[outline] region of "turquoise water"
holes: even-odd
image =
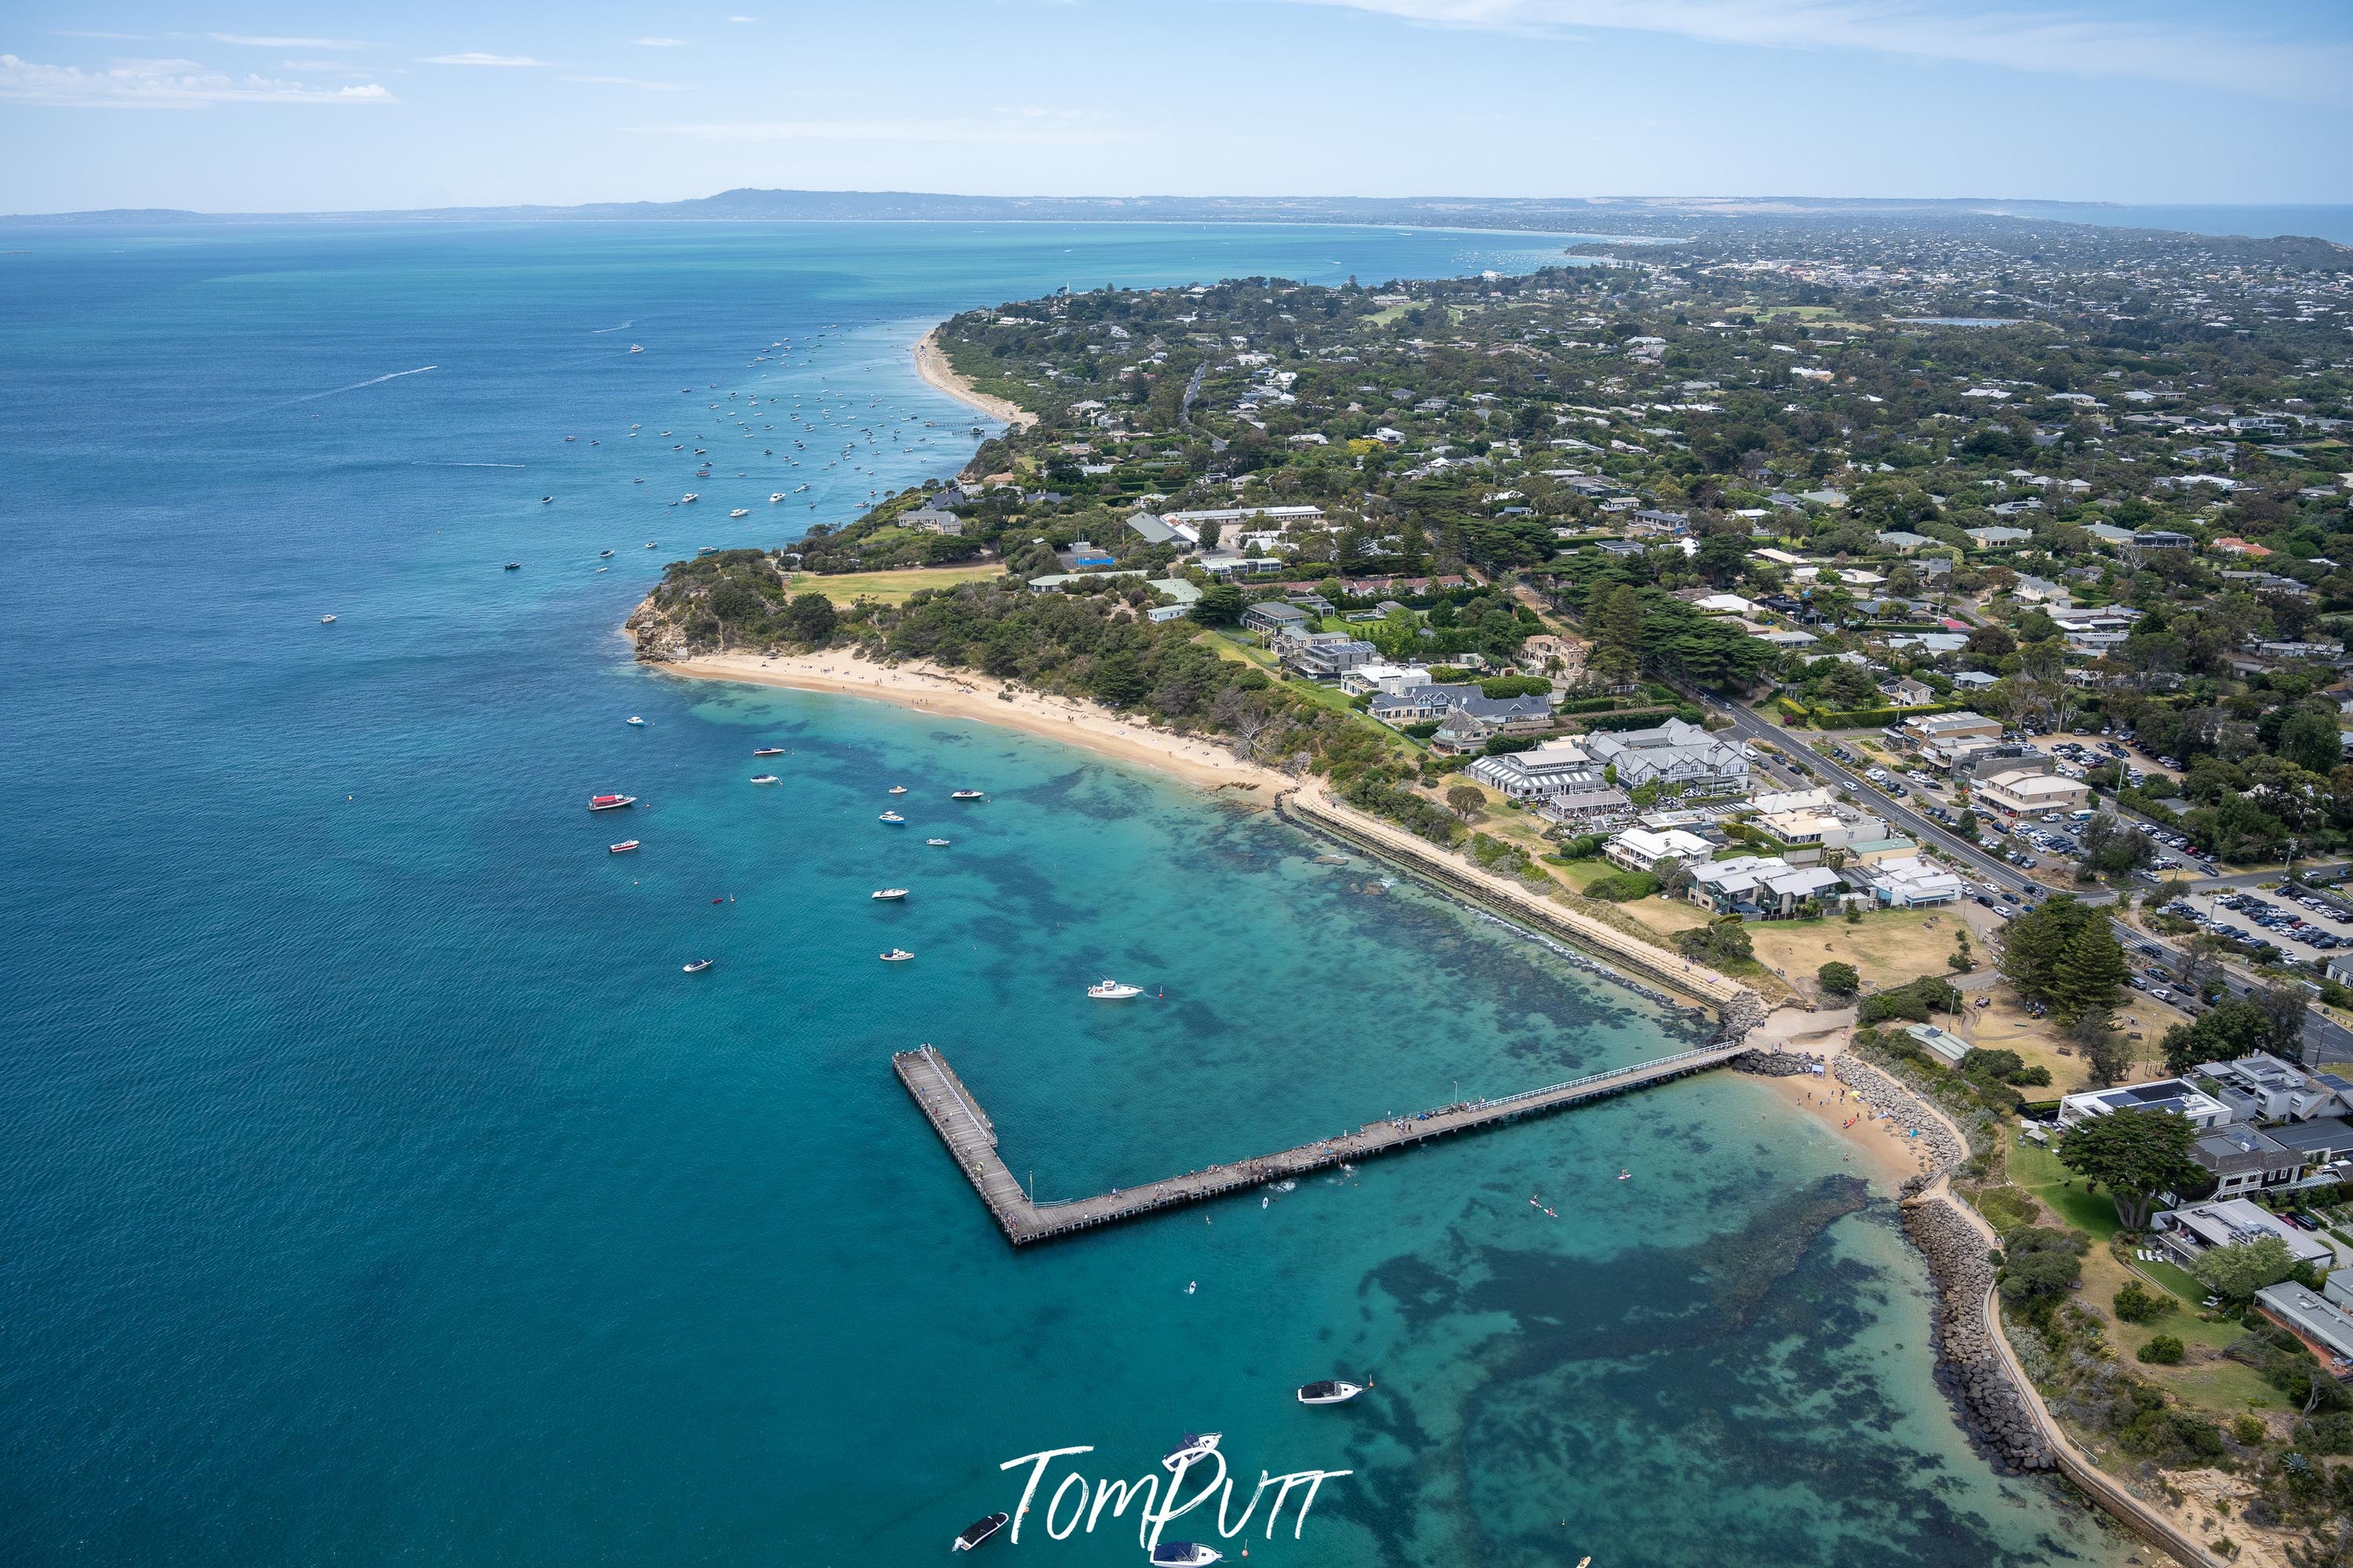
[[[290,230],[5,237],[0,362],[7,540],[5,1047],[0,1086],[0,1559],[12,1563],[911,1563],[1020,1490],[1001,1460],[1085,1444],[1087,1475],[1141,1476],[1184,1429],[1215,1428],[1241,1474],[1335,1468],[1299,1540],[1251,1530],[1251,1558],[1305,1564],[1970,1563],[2105,1560],[2111,1549],[2069,1506],[1973,1458],[1930,1380],[1925,1280],[1882,1203],[1865,1205],[1835,1139],[1745,1079],[1719,1076],[1243,1200],[1017,1254],[1006,1246],[888,1069],[892,1050],[938,1044],[996,1117],[1008,1164],[1053,1198],[1289,1144],[1389,1111],[1525,1087],[1688,1044],[1682,1016],[1408,887],[1383,895],[1271,819],[1041,741],[848,700],[682,683],[634,667],[615,628],[668,558],[847,515],[862,490],[953,469],[971,416],[914,381],[904,347],[941,314],[1061,283],[1182,281],[1259,270],[1337,280],[1536,264],[1548,249],[1514,236],[942,227]],[[783,468],[707,404],[799,392],[820,454],[888,421],[906,433],[846,471]],[[1077,1565],[1139,1562],[1134,1532],[1097,1531],[987,1548]],[[1303,1409],[1291,1387],[1335,1373],[1377,1384],[1353,1406]],[[1082,994],[1104,972],[1166,993],[1113,1008]],[[820,503],[789,524],[764,499],[789,478]],[[699,434],[715,477],[643,434]],[[644,799],[617,817],[581,809],[608,788]],[[909,826],[878,824],[895,782]]]

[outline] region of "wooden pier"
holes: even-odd
[[[1356,1132],[1077,1200],[1034,1204],[997,1154],[996,1129],[939,1050],[928,1045],[893,1056],[893,1068],[1011,1242],[1017,1246],[1049,1239],[1409,1148],[1449,1135],[1495,1126],[1702,1072],[1725,1064],[1747,1047],[1736,1044],[1706,1047],[1560,1082],[1496,1100],[1475,1100],[1407,1116],[1367,1122]]]

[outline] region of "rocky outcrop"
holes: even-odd
[[[1743,988],[1720,1004],[1715,1043],[1728,1045],[1741,1042],[1753,1031],[1766,1022],[1769,1013],[1761,997],[1753,991]]]
[[[1728,1065],[1736,1070],[1757,1076],[1771,1077],[1802,1076],[1812,1073],[1823,1065],[1823,1059],[1810,1053],[1752,1049],[1732,1058]]]
[[[634,609],[623,627],[633,638],[638,660],[649,663],[668,662],[687,658],[690,651],[682,630],[657,605],[655,596],[649,595]]]
[[[1934,1313],[1934,1336],[1939,1362],[1938,1381],[1955,1403],[1964,1426],[2000,1465],[2012,1471],[2042,1471],[2056,1468],[2057,1458],[2025,1401],[2034,1395],[2018,1387],[1991,1338],[2000,1329],[1988,1320],[1988,1303],[1994,1279],[1984,1234],[1947,1198],[1941,1196],[1908,1202],[1901,1210],[1905,1233],[1926,1256],[1938,1293]]]

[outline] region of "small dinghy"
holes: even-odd
[[[956,1535],[952,1543],[952,1551],[962,1552],[975,1549],[991,1538],[1009,1521],[1009,1514],[1000,1510],[976,1521]]]

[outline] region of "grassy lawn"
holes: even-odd
[[[1837,960],[1854,965],[1868,989],[1882,989],[1927,974],[1948,974],[1945,957],[1954,950],[1954,932],[1962,922],[1951,910],[1884,910],[1867,914],[1859,924],[1842,919],[1757,922],[1748,927],[1757,960],[1811,994],[1813,975],[1823,963]],[[1972,945],[1981,964],[1986,960],[1982,945]]]
[[[794,593],[819,591],[837,604],[845,605],[863,595],[889,605],[901,605],[920,590],[950,588],[963,584],[987,581],[1004,575],[1001,564],[991,563],[954,567],[924,567],[879,572],[837,574],[794,574],[790,585]]]

